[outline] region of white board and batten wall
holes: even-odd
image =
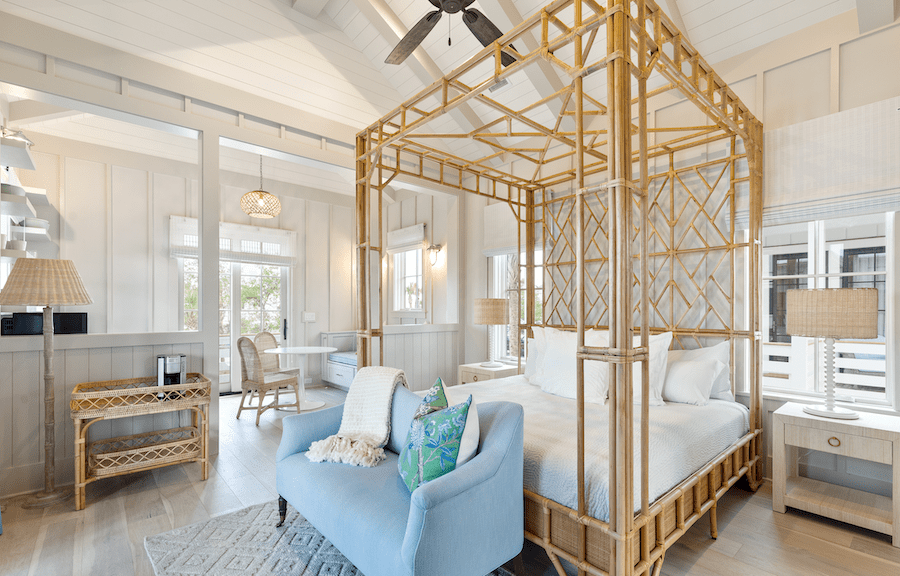
[[[386,234],[418,224],[424,224],[424,247],[441,244],[442,248],[435,266],[431,265],[427,251],[423,250],[423,271],[425,310],[424,318],[407,318],[394,314],[389,288],[391,266],[386,262],[383,286],[385,296],[384,365],[404,369],[411,390],[427,390],[439,376],[448,385],[456,385],[457,366],[460,362],[460,349],[458,315],[460,264],[459,215],[460,198],[439,192],[432,194],[415,194],[399,191],[396,201],[383,205],[384,230]]]
[[[189,371],[204,373],[202,340],[197,332],[177,332],[180,292],[178,263],[169,253],[169,215],[196,217],[199,191],[190,164],[90,146],[56,149],[44,145],[41,152],[34,152],[37,171],[19,171],[23,184],[46,189],[50,206],[40,207],[38,216],[51,221],[51,236],[59,239],[59,257],[74,260],[94,304],[61,309],[88,313],[90,335],[56,336],[54,362],[56,406],[57,483],[64,485],[74,481],[73,430],[68,404],[72,389],[81,382],[154,376],[156,354],[186,354]],[[314,201],[315,191],[301,189],[295,197],[281,193],[283,212],[269,227],[295,227],[297,232],[296,263],[291,272],[290,324],[296,344],[316,345],[322,331],[355,329],[355,278],[353,272],[353,198],[329,193],[318,194],[332,202]],[[0,485],[4,496],[41,488],[43,481],[42,339],[38,336],[3,337],[0,367]],[[98,423],[91,431],[91,440],[186,425],[187,415],[163,414]],[[222,219],[249,225],[249,218],[239,208],[238,198],[255,178],[228,172],[221,173]],[[321,370],[317,356],[310,358],[307,374],[317,381]],[[271,188],[283,193],[297,187],[271,181]],[[301,323],[303,310],[316,312],[316,322]]]

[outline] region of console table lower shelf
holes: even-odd
[[[77,511],[85,508],[85,486],[94,480],[186,462],[200,462],[203,481],[208,478],[208,408],[210,401],[210,380],[200,374],[187,374],[187,383],[158,388],[155,377],[82,383],[73,390],[71,402],[71,413],[75,426],[75,457],[76,473],[75,494]],[[98,421],[152,414],[182,411],[191,410],[191,425],[87,442],[89,428]]]

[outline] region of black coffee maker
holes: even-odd
[[[181,384],[186,382],[186,354],[177,354],[175,355],[157,355],[157,385],[161,388],[168,385],[172,385]],[[165,398],[166,394],[161,391],[158,395],[159,398]]]

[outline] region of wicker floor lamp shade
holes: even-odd
[[[53,306],[90,304],[92,301],[72,261],[65,260],[18,258],[0,294],[0,306],[10,305],[43,306],[43,327],[45,430],[45,459],[44,463],[45,481],[44,491],[40,492],[27,503],[25,507],[45,507],[54,505],[72,495],[71,491],[55,489],[55,453],[54,374],[52,369],[53,347]]]
[[[507,299],[497,298],[474,299],[474,323],[477,325],[504,325],[509,323],[509,303]],[[493,359],[493,332],[489,330],[489,361],[480,364],[485,367],[498,367],[503,365]]]
[[[833,418],[854,419],[859,417],[856,412],[835,406],[834,393],[834,339],[866,339],[878,337],[878,291],[874,288],[858,289],[787,290],[787,303],[786,331],[789,335],[796,336],[825,338],[825,355],[826,395],[825,405],[805,406],[804,411],[814,415]]]

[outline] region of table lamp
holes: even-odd
[[[477,325],[504,325],[509,323],[509,304],[507,299],[497,298],[484,298],[480,299],[475,299],[474,322]],[[503,366],[502,363],[493,360],[493,331],[489,329],[489,361],[481,363],[481,366],[494,368]]]
[[[804,411],[813,415],[831,418],[856,419],[860,416],[851,410],[835,406],[834,391],[834,338],[851,339],[868,339],[877,337],[878,291],[874,288],[857,289],[829,289],[787,290],[786,295],[787,316],[786,321],[786,333],[792,336],[825,338],[825,366],[826,388],[825,405],[804,406]]]
[[[38,508],[51,506],[60,502],[72,495],[71,491],[55,489],[55,457],[54,376],[52,368],[53,348],[53,306],[92,304],[92,302],[72,261],[68,260],[17,258],[5,285],[0,293],[0,306],[12,305],[43,306],[43,328],[45,432],[44,490],[32,497],[23,507]]]

